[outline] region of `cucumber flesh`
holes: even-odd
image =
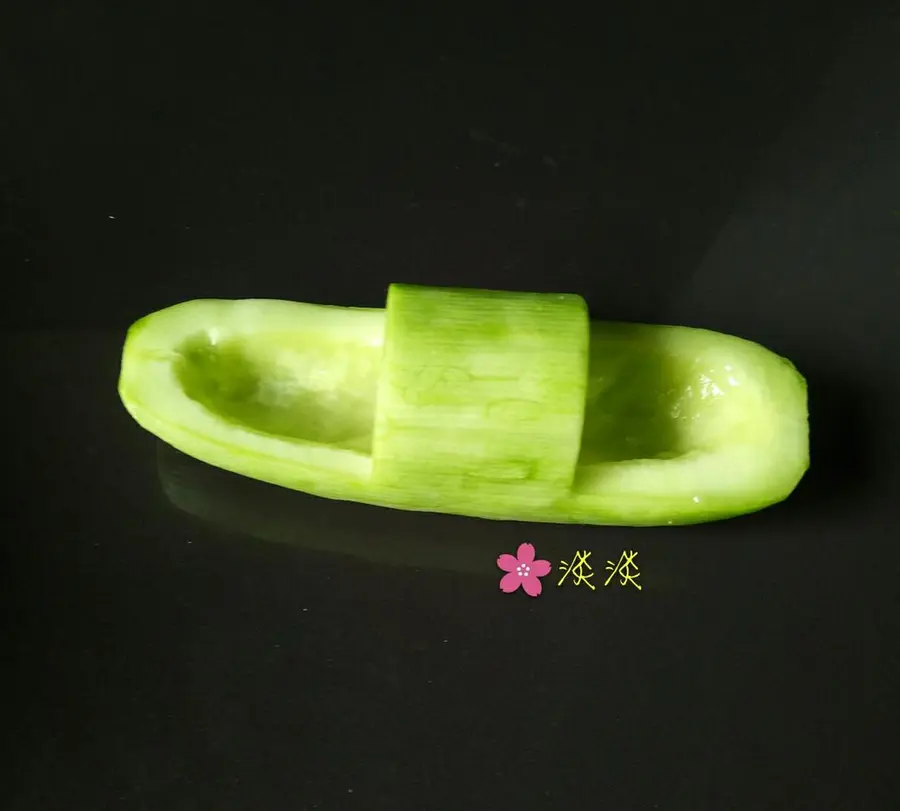
[[[383,357],[379,377],[372,448],[374,486],[394,488],[402,498],[451,509],[462,506],[477,513],[485,509],[516,514],[521,507],[550,507],[571,492],[580,447],[586,399],[590,329],[586,304],[580,296],[433,288],[393,284],[387,300]]]
[[[513,503],[433,490],[427,498],[413,481],[408,489],[373,475],[373,449],[379,382],[384,372],[386,310],[349,308],[269,300],[199,300],[176,305],[145,317],[130,328],[123,351],[119,392],[126,409],[142,427],[182,452],[220,468],[285,487],[325,497],[405,509],[443,512],[497,519],[636,526],[699,523],[756,511],[787,498],[810,464],[806,383],[791,363],[759,345],[740,338],[693,328],[592,322],[581,441],[571,487],[565,493],[551,488],[553,498],[530,497]]]

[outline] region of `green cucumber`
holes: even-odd
[[[579,455],[587,389],[590,333],[587,309],[582,297],[437,289],[394,284],[388,294],[383,354],[376,401],[372,450],[374,486],[396,490],[400,498],[450,507],[469,504],[477,510],[484,506],[504,513],[518,510],[521,505],[550,508],[570,493]]]
[[[806,382],[790,362],[752,341],[695,328],[588,321],[586,304],[577,296],[391,285],[386,309],[363,309],[268,300],[201,300],[178,304],[145,317],[131,327],[125,341],[119,385],[120,398],[136,422],[168,444],[201,461],[255,479],[320,496],[409,510],[449,513],[492,519],[639,526],[698,523],[749,513],[782,501],[794,490],[810,464]]]

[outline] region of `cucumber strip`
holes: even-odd
[[[376,403],[372,453],[374,483],[441,510],[466,505],[468,509],[518,510],[522,503],[548,506],[568,495],[573,483],[583,427],[588,366],[589,321],[585,301],[579,296],[432,288],[394,284],[387,298],[384,350]]]
[[[199,300],[173,306],[143,318],[129,329],[123,350],[119,392],[126,409],[142,427],[177,449],[204,462],[249,477],[320,496],[404,509],[452,513],[495,519],[634,526],[698,523],[752,512],[787,498],[809,467],[809,448],[806,382],[791,363],[759,345],[740,338],[692,328],[591,322],[588,370],[582,407],[566,395],[578,389],[576,341],[558,392],[539,393],[567,419],[538,423],[539,436],[561,438],[540,478],[502,481],[503,499],[483,497],[482,487],[442,489],[449,469],[475,470],[479,461],[503,459],[502,443],[475,446],[476,430],[459,433],[472,457],[429,457],[425,413],[392,411],[391,395],[379,395],[409,362],[429,374],[427,357],[413,355],[401,332],[400,352],[391,349],[391,312],[267,300]],[[473,340],[456,349],[432,347],[441,363],[460,360],[467,368],[497,354],[498,341]],[[436,423],[444,442],[455,435],[452,419],[466,412],[458,402],[445,423]],[[580,334],[578,306],[556,326]],[[526,429],[509,415],[509,435],[519,444]],[[399,439],[383,427],[399,415],[405,422]],[[464,332],[459,311],[445,332]],[[580,409],[584,413],[579,442],[572,429]],[[510,382],[509,399],[521,398],[523,391]],[[412,451],[408,461],[398,455],[403,444]],[[563,485],[577,453],[571,485]],[[416,480],[414,458],[422,467],[422,482]],[[518,328],[528,322],[519,303]],[[447,290],[431,301],[438,307]],[[563,344],[544,344],[559,353]]]

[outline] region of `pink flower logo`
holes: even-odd
[[[523,543],[518,547],[516,556],[509,554],[503,554],[498,557],[497,562],[498,567],[507,573],[501,579],[499,584],[500,590],[506,593],[513,593],[521,586],[527,595],[535,598],[542,593],[542,585],[539,578],[548,574],[552,568],[550,562],[546,560],[535,560],[535,551],[534,546],[528,543]]]

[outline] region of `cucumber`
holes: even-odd
[[[694,328],[589,321],[585,303],[579,296],[391,285],[385,310],[266,300],[199,300],[178,304],[147,316],[128,329],[122,356],[118,393],[135,422],[174,448],[211,465],[266,482],[328,498],[409,510],[449,513],[498,520],[641,526],[699,523],[753,512],[786,499],[810,466],[806,381],[789,361],[746,339]]]

